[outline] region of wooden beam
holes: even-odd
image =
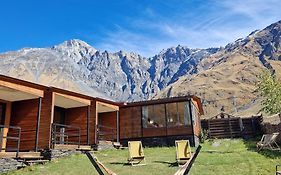
[[[11,102],[10,102],[6,103],[5,119],[4,124],[3,133],[2,146],[1,144],[2,148],[1,152],[5,152],[6,147],[7,143],[7,139],[6,138],[8,134],[10,122],[11,116],[11,109],[12,105]]]
[[[95,115],[95,144],[99,144],[97,143],[98,141],[98,106],[96,101]]]
[[[62,97],[70,99],[84,104],[87,105],[91,105],[91,100],[85,99],[82,98],[69,95],[59,93],[55,92],[55,95],[62,96]]]
[[[24,92],[30,94],[40,97],[43,97],[44,95],[44,91],[42,90],[30,87],[17,84],[0,80],[0,86],[6,87],[12,89]]]
[[[55,94],[56,93],[52,92],[52,96],[51,109],[51,120],[50,124],[49,139],[49,143],[48,147],[51,148],[52,144],[51,146],[52,134],[52,126],[54,119],[54,114],[55,100]]]
[[[119,111],[119,106],[114,105],[102,102],[98,101],[97,100],[97,105],[102,105],[113,109],[117,111]]]

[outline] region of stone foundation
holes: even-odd
[[[16,170],[20,168],[25,167],[25,165],[23,163],[19,162],[16,160],[12,158],[0,158],[0,173],[7,173],[5,172]]]
[[[42,151],[42,157],[43,155],[44,159],[51,160],[63,157],[69,156],[75,154],[79,154],[83,153],[81,151],[73,150],[60,150],[54,149],[52,150],[46,150]]]

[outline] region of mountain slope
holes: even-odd
[[[191,77],[184,77],[172,85],[167,87],[156,96],[155,98],[170,96],[176,96],[191,93],[196,94],[204,99],[204,104],[206,117],[211,117],[217,113],[219,113],[222,107],[228,113],[244,115],[250,115],[259,112],[260,99],[255,91],[259,76],[265,68],[275,73],[279,78],[281,74],[281,46],[280,48],[281,40],[281,20],[260,31],[255,31],[246,38],[237,40],[236,42],[229,44],[218,52],[204,59],[197,65],[197,69],[201,70],[199,73]]]
[[[281,21],[280,21],[269,26],[262,30],[253,32],[248,36],[220,48],[198,49],[192,49],[182,46],[173,47],[163,50],[158,54],[152,57],[148,58],[143,57],[135,53],[130,53],[123,51],[112,53],[105,51],[99,51],[86,43],[77,39],[66,41],[59,45],[48,48],[27,48],[12,52],[8,52],[0,54],[0,73],[6,75],[47,85],[54,86],[87,94],[119,101],[133,101],[182,95],[186,95],[190,93],[197,95],[202,98],[205,107],[206,117],[210,117],[218,113],[222,107],[227,113],[246,115],[257,113],[260,108],[260,99],[258,95],[255,91],[259,76],[263,70],[269,70],[280,77],[281,73]]]
[[[0,54],[0,73],[11,76],[37,82],[90,94],[101,96],[104,94],[114,100],[121,101],[128,101],[148,99],[155,95],[157,92],[174,82],[180,77],[186,75],[191,75],[197,72],[195,65],[206,56],[215,53],[218,49],[190,49],[186,47],[178,46],[164,50],[159,54],[151,58],[146,58],[134,53],[129,53],[122,51],[115,53],[110,53],[107,51],[102,52],[97,50],[81,40],[68,40],[59,45],[48,48],[42,48],[24,49],[17,51]],[[92,93],[92,89],[97,92]]]

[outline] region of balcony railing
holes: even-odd
[[[4,152],[11,151],[16,152],[16,157],[18,157],[19,153],[20,145],[21,133],[21,129],[20,127],[12,126],[8,126],[0,125],[0,151],[6,151]],[[5,129],[8,130],[6,135],[4,137],[4,133]],[[3,141],[5,142],[5,146],[3,148]]]
[[[72,145],[78,145],[79,148],[80,146],[81,138],[80,129],[81,128],[69,125],[66,125],[54,123],[52,125],[52,145],[54,146],[55,144]]]
[[[116,140],[117,133],[116,128],[111,127],[103,125],[98,125],[98,130],[97,132],[98,136],[98,140],[108,140],[112,141]]]

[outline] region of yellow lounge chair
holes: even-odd
[[[145,158],[143,149],[141,141],[129,141],[128,144],[129,155],[128,162],[129,163],[133,166],[139,165],[143,165],[147,164],[145,162]],[[141,163],[142,162],[144,163]]]
[[[190,159],[192,155],[190,145],[189,140],[177,140],[176,142],[175,140],[176,150],[176,160],[179,166],[184,164]]]

